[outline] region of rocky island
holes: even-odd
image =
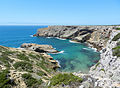
[[[56,50],[50,45],[41,45],[30,43],[25,43],[21,45],[21,48],[12,48],[8,47],[0,46],[0,88],[120,88],[120,26],[48,26],[50,27],[38,29],[37,33],[33,36],[52,37],[56,37],[60,38],[69,39],[72,41],[83,43],[87,43],[88,45],[97,49],[100,53],[100,59],[95,65],[91,67],[89,73],[87,74],[79,72],[75,72],[71,73],[57,71],[57,67],[58,69],[60,67],[57,61],[49,55],[46,53],[56,53],[60,52]]]

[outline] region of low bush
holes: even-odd
[[[113,57],[114,56],[120,57],[120,46],[118,46],[112,49],[113,53]]]
[[[42,82],[41,78],[40,80],[38,80],[34,78],[33,78],[31,74],[24,74],[23,73],[22,78],[24,78],[24,80],[27,86],[28,87],[37,88],[34,86],[40,85]]]
[[[24,54],[17,54],[18,59],[22,60],[29,61],[29,58]]]
[[[82,82],[83,80],[83,79],[79,77],[72,74],[73,73],[67,74],[68,73],[60,74],[62,73],[58,74],[53,77],[52,77],[50,81],[51,81],[50,86],[61,85],[62,84],[69,85],[71,83],[78,82]]]
[[[116,28],[116,30],[120,30],[120,28]]]
[[[32,68],[32,64],[29,64],[31,63],[20,61],[22,62],[16,62],[13,66],[16,68],[14,69],[24,70],[30,72],[32,72],[33,66]]]
[[[0,88],[13,88],[11,87],[15,84],[14,81],[11,81],[8,76],[9,71],[8,70],[4,70],[0,72]]]
[[[120,39],[120,33],[119,33],[115,36],[114,37],[112,40],[113,41],[118,41],[116,40]]]

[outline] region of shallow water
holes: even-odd
[[[59,51],[61,51],[60,53],[56,54],[49,54],[55,59],[59,61],[61,66],[60,70],[63,71],[71,72],[76,71],[88,72],[90,67],[96,63],[99,59],[99,52],[97,52],[93,49],[90,48],[84,44],[83,44],[72,42],[69,40],[47,37],[49,38],[41,37],[34,37],[31,35],[35,34],[38,28],[46,27],[48,26],[0,26],[0,45],[4,45],[5,46],[18,48],[23,43],[32,43],[43,44],[47,44],[51,45]]]

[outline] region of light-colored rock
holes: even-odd
[[[42,53],[58,53],[58,51],[54,49],[51,45],[42,45],[31,43],[25,43],[21,45],[21,48],[25,48],[26,49],[31,50]]]

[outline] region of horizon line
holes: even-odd
[[[104,26],[110,25],[108,26],[117,25],[115,26],[119,25],[120,27],[120,24],[91,24],[87,25],[89,24],[84,25],[80,24],[0,24],[0,26],[47,26],[54,25],[52,26],[56,25],[60,25],[63,26],[61,25],[70,26],[75,26],[73,25],[78,26],[101,26],[104,25],[102,26],[106,25]]]

